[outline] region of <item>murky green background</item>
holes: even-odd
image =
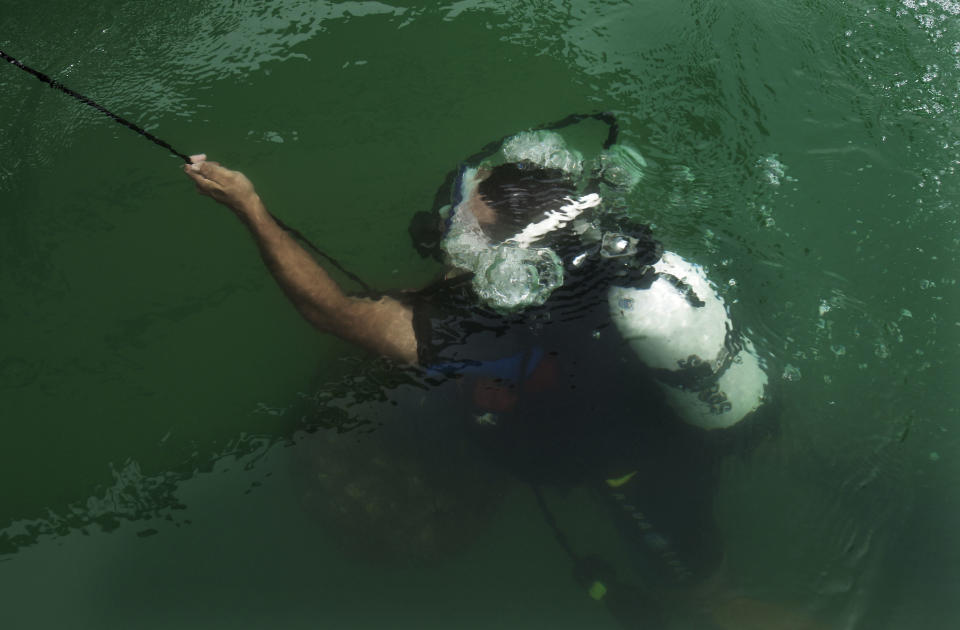
[[[960,5],[952,0],[661,2],[463,0],[452,4],[355,2],[0,2],[0,48],[139,123],[185,152],[203,152],[249,174],[270,208],[375,286],[422,286],[437,269],[414,254],[405,231],[411,214],[429,206],[446,171],[492,139],[577,111],[609,110],[652,165],[635,205],[667,247],[706,266],[739,321],[752,330],[781,396],[783,431],[776,443],[723,467],[717,510],[728,543],[726,572],[741,593],[835,628],[952,628],[958,623],[960,424],[958,420],[958,146],[960,142]],[[337,404],[314,402],[327,386],[366,369],[362,354],[302,323],[265,273],[243,228],[224,209],[196,196],[172,156],[4,63],[0,71],[0,602],[5,628],[614,628],[613,619],[577,587],[527,488],[505,485],[505,500],[449,552],[426,562],[370,557],[303,505],[318,436],[303,431]],[[612,546],[584,496],[555,496],[557,512],[580,544]],[[384,422],[415,411],[370,404],[360,415]]]

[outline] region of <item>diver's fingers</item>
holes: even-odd
[[[195,165],[184,165],[184,172],[196,184],[197,192],[204,195],[213,196],[223,192],[223,187],[217,182],[204,176],[202,173],[197,171],[191,167]]]
[[[216,184],[206,183],[196,183],[196,192],[201,195],[210,197],[217,201],[225,201],[225,194],[222,188],[218,187]]]
[[[197,154],[189,156],[192,164],[199,163],[205,161],[207,157],[206,154]]]
[[[234,172],[221,166],[219,163],[210,161],[202,161],[185,165],[185,170],[198,174],[206,179],[219,182],[223,182],[229,178]]]
[[[195,182],[200,193],[207,195],[224,204],[236,210],[246,207],[249,203],[259,201],[253,185],[243,173],[226,168],[215,162],[203,160],[199,161],[193,161],[205,156],[196,155],[191,158],[191,164],[184,164],[184,172]]]
[[[199,170],[200,164],[191,164],[189,165],[184,165],[183,169],[187,176],[199,184],[203,182],[209,182],[213,183],[215,181]]]
[[[217,162],[202,161],[183,166],[184,170],[193,180],[199,184],[203,181],[223,187],[227,185],[236,177],[237,173],[223,167]]]

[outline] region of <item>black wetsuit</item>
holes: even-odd
[[[685,584],[707,576],[719,565],[722,552],[712,512],[716,462],[722,451],[708,432],[686,425],[669,410],[658,387],[614,326],[606,298],[609,286],[649,287],[655,276],[652,268],[662,251],[645,226],[628,231],[637,241],[634,255],[612,258],[601,255],[600,243],[587,246],[567,228],[549,243],[565,263],[565,282],[544,305],[506,316],[479,304],[467,276],[444,281],[419,292],[412,303],[420,363],[435,377],[458,381],[465,426],[491,455],[524,480],[536,485],[590,485],[615,516],[621,528],[642,550],[656,579]],[[616,487],[606,482],[632,474],[629,480]]]

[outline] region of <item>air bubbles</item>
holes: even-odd
[[[575,177],[579,176],[583,169],[583,156],[579,152],[568,147],[560,134],[547,130],[532,131],[520,133],[510,138],[503,145],[502,150],[505,160],[512,162],[521,162],[528,161],[549,168],[559,169]]]
[[[256,141],[263,142],[268,142],[278,144],[284,144],[288,139],[295,142],[299,140],[299,135],[297,131],[291,131],[285,135],[278,131],[269,130],[260,132],[255,130],[250,130],[247,134],[248,138],[252,136],[256,138]]]
[[[796,367],[791,364],[787,364],[784,368],[782,375],[782,378],[786,381],[792,382],[799,381],[802,377],[800,370]]]
[[[616,144],[602,154],[598,158],[599,167],[602,171],[604,180],[608,183],[627,192],[631,190],[644,178],[647,167],[647,162],[637,149],[621,144]]]
[[[677,182],[692,183],[696,181],[696,177],[692,169],[686,165],[675,165],[670,167],[670,170],[674,180]]]
[[[770,184],[774,186],[779,186],[784,179],[788,179],[785,174],[786,168],[783,163],[779,161],[777,154],[773,154],[760,158],[757,162],[757,167],[761,169],[762,174],[765,180]]]
[[[888,334],[894,339],[898,342],[903,342],[903,336],[899,325],[895,322],[890,321],[886,323],[885,327]]]
[[[281,417],[288,411],[289,407],[279,407],[266,404],[262,402],[258,402],[252,413],[261,414],[277,417]]]
[[[776,223],[775,219],[772,216],[772,209],[766,204],[760,204],[758,208],[760,223],[763,227],[770,228],[774,227]]]

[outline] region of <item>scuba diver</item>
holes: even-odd
[[[438,195],[437,208],[414,217],[410,232],[420,253],[443,262],[444,276],[424,289],[375,295],[349,295],[268,211],[248,178],[198,154],[184,169],[199,191],[228,207],[248,228],[271,275],[303,317],[318,329],[417,370],[424,383],[454,382],[459,393],[464,430],[495,460],[531,486],[557,540],[573,560],[576,580],[628,627],[658,627],[655,600],[665,592],[693,591],[716,575],[724,559],[713,511],[717,463],[754,436],[768,397],[766,372],[749,338],[734,325],[723,302],[701,267],[662,247],[648,226],[636,222],[626,196],[642,180],[645,161],[638,151],[617,141],[617,126],[608,115],[579,116],[497,141],[453,171]],[[577,552],[551,514],[542,486],[572,487],[586,484],[645,560],[638,570],[643,586],[630,586],[607,561]],[[610,130],[600,152],[587,160],[556,131],[591,117],[606,121]]]

